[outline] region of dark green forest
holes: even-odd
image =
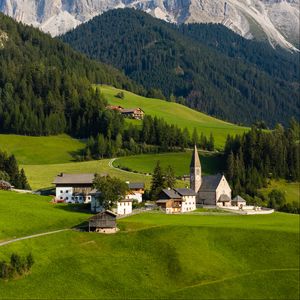
[[[260,188],[267,187],[267,183],[269,179],[276,179],[283,178],[289,181],[300,181],[300,145],[299,141],[300,133],[300,125],[295,119],[291,119],[289,126],[286,128],[278,124],[272,132],[266,132],[253,126],[250,132],[246,133],[242,136],[238,135],[234,137],[228,135],[225,147],[224,159],[227,161],[227,169],[226,174],[231,186],[233,189],[233,195],[241,194],[246,196],[254,197],[247,200],[254,203],[264,198],[258,191]],[[294,205],[298,213],[300,212],[299,201]],[[258,202],[259,206],[262,203]]]
[[[5,33],[7,37],[0,49],[0,132],[30,135],[45,135],[56,134],[65,132],[78,137],[87,137],[105,129],[110,119],[115,119],[116,124],[121,117],[105,111],[106,102],[97,92],[92,89],[91,83],[105,83],[137,92],[143,91],[137,85],[120,72],[112,67],[88,59],[61,42],[31,27],[20,24],[0,13],[0,31]]]
[[[272,49],[268,44],[248,41],[221,26],[205,25],[183,25],[179,27],[156,19],[141,11],[126,9],[120,9],[107,12],[80,26],[61,37],[63,41],[92,58],[111,64],[122,70],[131,78],[142,85],[149,91],[149,97],[154,95],[168,98],[178,98],[177,100],[191,107],[228,121],[250,125],[257,121],[264,120],[268,126],[273,126],[279,122],[286,125],[291,116],[296,115],[299,110],[299,56]],[[156,90],[162,91],[163,95]]]

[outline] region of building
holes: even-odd
[[[53,183],[55,184],[56,188],[56,201],[63,201],[69,203],[87,203],[91,202],[92,195],[90,194],[93,189],[93,182],[96,174],[68,174],[62,173],[57,175]]]
[[[133,183],[127,182],[129,189],[129,191],[127,195],[126,194],[126,199],[132,200],[132,201],[136,200],[139,203],[141,203],[143,199],[142,198],[145,191],[145,187],[144,183],[140,182]]]
[[[198,152],[196,145],[193,152],[190,168],[190,186],[193,191],[197,194],[197,203],[199,204],[215,206],[231,206],[231,189],[224,175],[220,174],[213,175],[207,176],[202,176],[202,172],[201,165]]]
[[[145,114],[143,110],[140,108],[132,108],[128,109],[123,109],[121,110],[121,114],[125,117],[134,119],[141,120],[144,118],[144,114]]]
[[[117,230],[117,226],[116,221],[117,215],[114,213],[108,210],[106,210],[90,218],[89,223],[89,232],[92,231],[100,232],[105,233],[115,233]]]
[[[157,205],[168,214],[175,213],[180,213],[192,211],[196,209],[196,193],[192,190],[187,188],[183,189],[173,189],[167,188],[169,189],[163,189],[161,193],[158,201],[156,201]]]
[[[132,213],[132,200],[130,199],[126,199],[126,198],[117,202],[117,214],[120,215],[128,215]]]
[[[118,106],[110,105],[106,107],[107,109],[116,111],[121,113],[124,108],[122,106]]]
[[[232,198],[231,204],[232,202],[232,206],[237,206],[241,208],[245,207],[247,204],[246,205],[246,200],[242,198],[242,197],[238,195],[239,196],[236,196],[233,200]]]

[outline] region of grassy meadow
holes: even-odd
[[[146,213],[118,220],[121,231],[113,235],[105,235],[94,233],[68,231],[10,244],[0,248],[0,259],[8,260],[12,252],[25,255],[32,251],[35,262],[30,274],[18,279],[5,282],[0,280],[0,298],[17,298],[28,299],[37,298],[50,299],[57,298],[88,299],[110,298],[119,299],[129,298],[147,299],[151,298],[180,299],[297,299],[299,292],[299,216],[278,213],[261,216],[241,216],[167,215],[159,213]]]
[[[4,191],[0,191],[0,241],[16,237],[21,237],[27,235],[39,233],[52,230],[68,228],[78,224],[87,219],[89,214],[78,212],[76,210],[72,211],[72,206],[65,204],[59,204],[57,205],[50,203],[52,197],[47,197],[29,194],[21,194],[13,192]]]
[[[192,133],[195,127],[200,135],[202,131],[208,138],[211,132],[213,133],[216,147],[221,149],[223,148],[228,134],[234,135],[241,134],[250,128],[243,127],[226,122],[212,117],[179,104],[156,99],[146,98],[124,90],[125,99],[116,98],[116,94],[121,91],[115,88],[108,86],[100,86],[100,90],[108,100],[110,104],[116,105],[120,105],[126,108],[139,107],[143,109],[148,115],[164,118],[167,123],[177,125],[181,128],[187,127],[192,135]],[[138,124],[138,121],[133,123]]]
[[[10,154],[14,154],[20,164],[28,165],[33,164],[53,164],[69,162],[74,160],[73,155],[77,153],[85,147],[83,143],[66,135],[64,135],[41,137],[24,136],[0,134],[0,149]]]
[[[299,204],[300,198],[300,183],[298,182],[288,182],[285,180],[272,180],[268,186],[267,188],[261,189],[261,192],[266,196],[274,189],[280,190],[281,191],[285,194],[286,200],[289,203],[298,202]]]
[[[116,167],[125,168],[129,168],[130,170],[137,171],[142,173],[151,174],[158,160],[163,168],[165,168],[170,164],[174,169],[176,176],[188,175],[190,171],[190,163],[192,155],[192,151],[185,151],[187,152],[169,153],[165,153],[150,155],[152,154],[130,156],[126,157],[122,157],[115,160],[113,164]],[[202,168],[203,174],[215,174],[224,170],[224,164],[223,160],[221,156],[215,153],[199,152]]]

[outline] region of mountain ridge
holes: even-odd
[[[19,21],[38,27],[42,30],[54,36],[62,34],[84,22],[108,10],[120,8],[133,8],[145,11],[153,16],[164,20],[168,22],[180,23],[217,23],[222,24],[227,27],[246,38],[251,38],[260,36],[266,39],[274,46],[279,45],[284,48],[295,51],[299,48],[299,0],[219,0],[188,0],[184,1],[178,0],[110,0],[100,1],[92,0],[88,1],[84,0],[39,0],[35,1],[27,0],[20,1],[14,0],[0,0],[0,11],[14,18]]]

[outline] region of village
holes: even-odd
[[[168,187],[161,190],[158,197],[154,203],[147,205],[148,209],[158,209],[167,214],[174,214],[191,213],[195,211],[199,208],[216,209],[245,214],[269,214],[275,210],[248,205],[242,197],[238,195],[232,199],[232,192],[229,184],[225,176],[221,174],[202,176],[202,169],[197,147],[195,145],[192,155],[190,166],[190,183],[189,187],[181,188],[172,188]],[[122,217],[131,215],[138,210],[133,209],[133,203],[140,204],[144,203],[145,184],[142,182],[126,182],[128,189],[125,196],[118,200],[115,207],[110,210],[104,209],[99,200],[101,192],[94,187],[94,183],[96,174],[70,174],[60,173],[54,180],[55,189],[56,193],[54,201],[58,203],[63,202],[73,204],[89,204],[91,213],[96,214],[90,219],[89,226],[89,231],[95,231],[109,233],[116,231],[116,219]],[[105,177],[108,174],[99,174],[96,176]]]

